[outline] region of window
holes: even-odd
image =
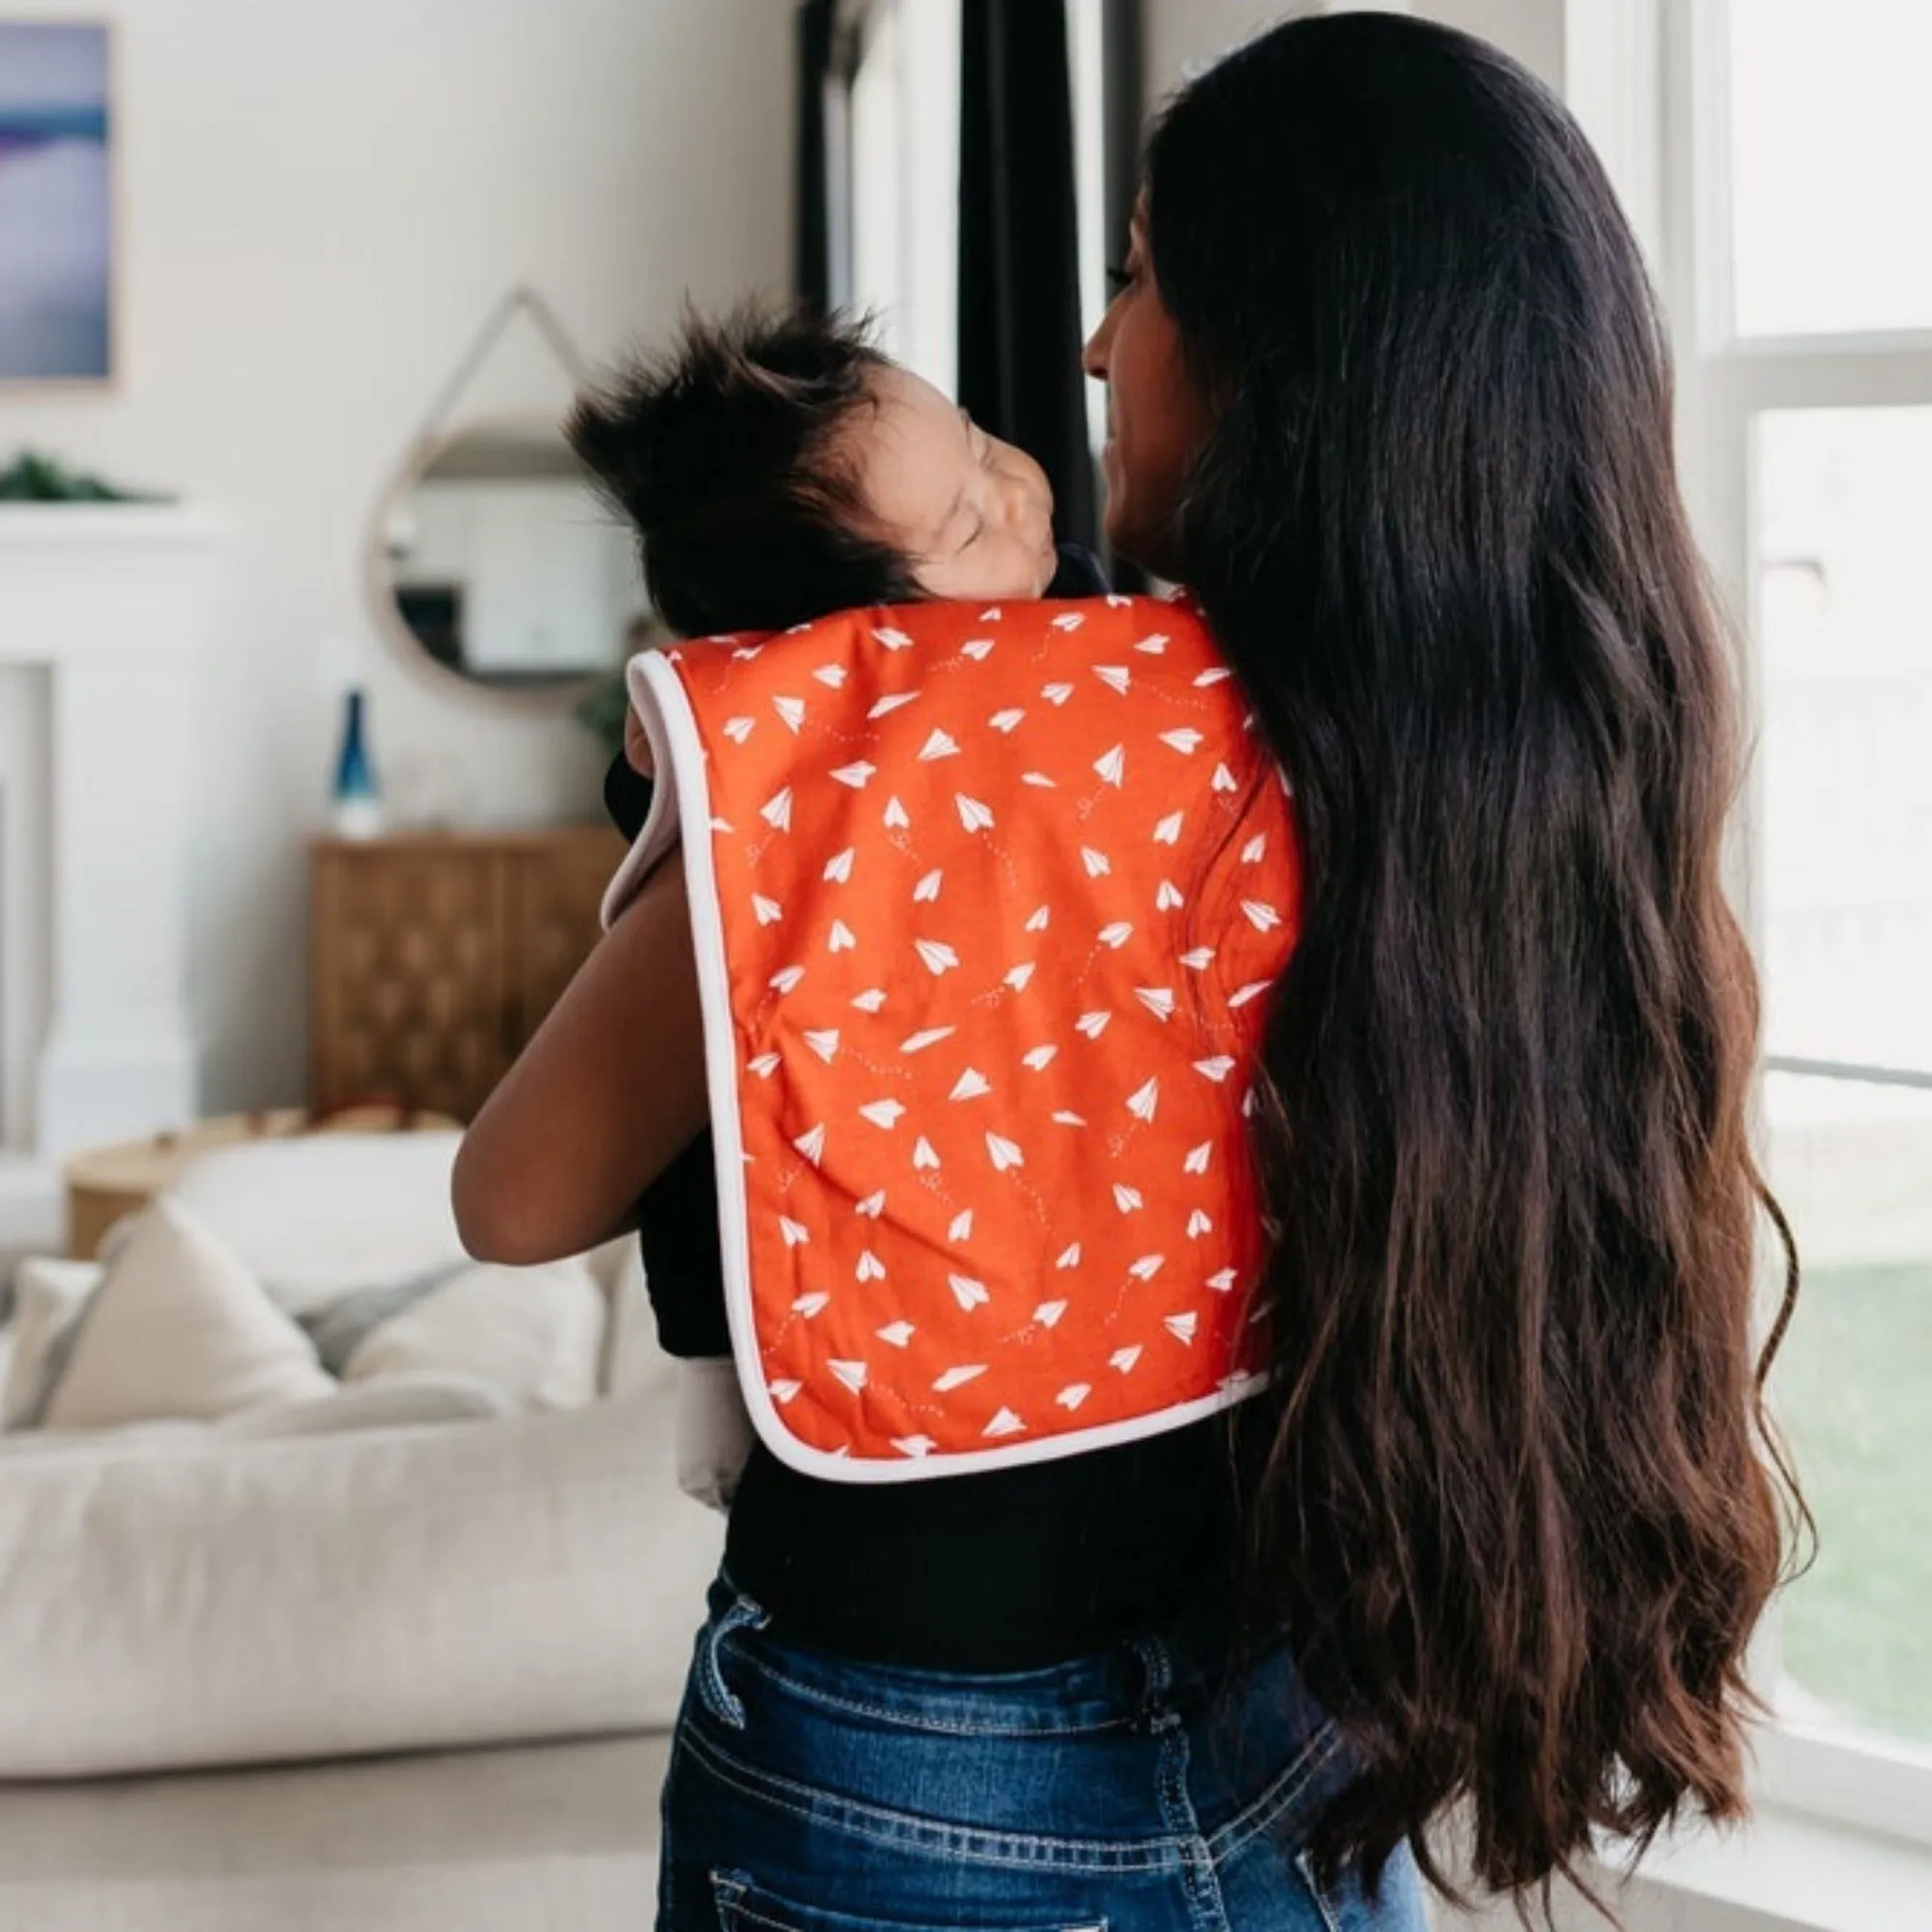
[[[1932,68],[1932,9],[1903,0],[1833,0],[1828,10],[1809,0],[1752,0],[1732,9],[1729,23],[1732,224],[1736,328],[1747,337],[1932,327],[1932,249],[1925,246],[1924,185],[1932,176],[1932,120],[1924,112],[1925,76]]]
[[[875,0],[860,12],[849,108],[851,215],[850,302],[878,315],[880,347],[950,394],[956,376],[957,237],[960,36],[960,0]]]
[[[1821,1533],[1817,1565],[1781,1599],[1769,1649],[1784,1736],[1770,1759],[1774,1797],[1932,1831],[1932,251],[1923,244],[1922,183],[1932,169],[1932,128],[1913,96],[1932,56],[1932,10],[1885,0],[1697,0],[1662,9],[1662,239],[1658,264],[1677,343],[1685,467],[1703,543],[1746,624],[1754,758],[1743,823],[1741,894],[1764,978],[1766,1071],[1761,1111],[1767,1167],[1797,1232],[1806,1282],[1773,1388]]]
[[[1759,419],[1757,446],[1757,641],[1761,697],[1761,951],[1771,1067],[1764,1101],[1773,1179],[1799,1233],[1806,1284],[1777,1381],[1779,1407],[1822,1530],[1817,1566],[1785,1598],[1781,1647],[1788,1704],[1932,1742],[1932,586],[1923,576],[1923,534],[1932,528],[1932,409],[1775,411]]]
[[[841,12],[842,55],[831,144],[838,161],[830,190],[834,301],[875,314],[880,347],[951,395],[956,389],[962,0],[852,0]],[[1073,102],[1083,325],[1090,333],[1105,305],[1106,98],[1108,23],[1103,0],[1066,0],[1068,61]],[[1090,429],[1096,451],[1104,436],[1104,396],[1098,384],[1089,385]]]

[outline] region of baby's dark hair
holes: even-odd
[[[887,363],[861,322],[748,304],[714,322],[687,312],[675,343],[663,355],[637,356],[575,404],[564,432],[610,501],[637,525],[649,597],[670,629],[681,636],[784,628],[844,608],[913,601],[923,594],[903,554],[867,531],[871,519],[851,466],[838,451],[838,429],[875,403],[869,379]]]

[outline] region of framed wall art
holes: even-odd
[[[104,383],[114,374],[114,213],[111,101],[112,32],[106,24],[0,20],[0,384]]]

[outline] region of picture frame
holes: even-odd
[[[108,386],[117,375],[115,35],[110,21],[0,18],[0,259],[8,269],[0,282],[0,389]]]

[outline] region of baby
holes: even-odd
[[[1031,456],[987,433],[930,384],[884,356],[854,323],[746,308],[719,324],[689,319],[669,355],[636,364],[576,406],[565,433],[612,503],[638,526],[646,583],[656,611],[679,637],[782,629],[844,609],[935,598],[986,602],[1101,594],[1108,586],[1090,554],[1054,545],[1048,479]],[[680,1362],[678,1479],[686,1492],[725,1509],[753,1439],[728,1351],[710,1135],[676,1160],[639,1204],[639,1235],[661,1342]],[[634,712],[627,722],[626,751],[607,781],[606,801],[625,836],[636,838],[648,802],[649,753]]]

